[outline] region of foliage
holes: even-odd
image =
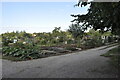
[[[91,29],[91,31],[90,29],[88,33],[87,31],[84,35],[86,35],[80,40],[78,40],[77,45],[77,46],[82,48],[83,49],[93,48],[96,47],[104,45],[103,44],[102,40],[103,41],[101,38],[101,36],[104,36],[98,31],[93,30],[95,29]]]
[[[18,57],[21,59],[25,60],[28,59],[36,59],[40,57],[41,50],[37,47],[30,44],[26,44],[18,43],[12,46],[3,46],[2,50],[3,56],[7,56]]]
[[[70,50],[70,51],[74,51],[78,50],[76,48],[78,47],[83,49],[87,49],[97,47],[103,45],[102,41],[101,36],[111,36],[111,34],[110,33],[102,34],[98,31],[96,31],[93,29],[92,28],[89,32],[83,33],[83,32],[80,26],[76,25],[72,25],[68,31],[64,31],[60,30],[60,27],[57,28],[57,27],[50,33],[51,32],[47,33],[43,32],[44,33],[26,33],[25,31],[17,32],[6,33],[2,34],[2,52],[4,57],[15,57],[23,60],[34,59],[40,58],[42,57],[49,56],[46,54],[52,55],[51,52],[49,53],[44,52],[44,50],[49,50],[46,52],[52,51],[59,52],[57,53],[62,53],[66,52]]]
[[[78,38],[79,36],[79,38],[83,37],[83,30],[80,28],[82,27],[77,24],[73,24],[70,26],[69,27],[68,31],[72,34],[74,38]]]
[[[82,5],[87,6],[85,5],[90,4],[90,8],[88,9],[88,13],[86,14],[78,15],[80,14],[76,15],[70,15],[72,16],[76,18],[77,19],[75,19],[71,22],[75,22],[74,21],[78,23],[83,23],[82,26],[83,27],[86,29],[89,27],[93,27],[95,30],[99,29],[103,32],[104,31],[108,31],[108,30],[115,34],[120,35],[119,30],[120,32],[120,26],[119,28],[120,22],[120,2],[115,2],[117,3],[113,2],[107,2],[109,3],[103,2],[98,2],[100,3],[96,2],[83,2],[80,0],[78,4],[77,5],[77,6],[81,6],[82,8]]]
[[[27,41],[31,39],[32,37],[32,35],[28,33],[24,32],[26,31],[20,31],[22,32],[15,31],[17,32],[6,33],[2,34],[2,45],[4,46],[8,46],[9,43],[14,43],[14,40],[17,40],[18,42],[18,40],[22,42],[27,40]]]
[[[81,46],[81,47],[84,46],[84,48],[92,48],[96,47],[101,46],[103,45],[101,40],[98,40],[94,38],[95,39],[89,39],[85,41],[84,42]]]

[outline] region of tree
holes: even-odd
[[[61,29],[60,31],[61,27],[55,27],[55,28],[52,32],[55,37],[59,37],[58,36],[61,31]]]
[[[103,2],[84,2],[80,0],[78,4],[75,6],[81,6],[82,8],[83,4],[85,6],[88,4],[90,4],[90,8],[88,9],[88,13],[83,15],[70,15],[72,16],[76,18],[77,19],[75,19],[71,22],[83,23],[81,27],[84,27],[86,29],[89,27],[94,27],[92,28],[96,30],[99,29],[103,32],[108,31],[110,31],[115,34],[120,35],[120,26],[119,28],[120,22],[120,2],[115,2],[117,3],[113,2],[107,2],[109,3]]]
[[[72,34],[74,38],[82,38],[83,34],[84,33],[82,28],[80,28],[82,27],[77,24],[72,24],[71,26],[70,24],[68,31]]]

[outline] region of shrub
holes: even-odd
[[[104,45],[103,44],[101,39],[93,38],[94,39],[89,39],[80,41],[77,43],[77,47],[79,47],[83,49],[87,49],[97,47]]]

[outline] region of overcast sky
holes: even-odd
[[[51,32],[54,28],[55,27],[61,27],[63,31],[64,30],[68,29],[68,28],[71,23],[70,21],[74,19],[69,15],[74,14],[86,14],[89,7],[89,6],[81,8],[75,7],[74,6],[77,2],[73,1],[75,2],[70,1],[72,2],[2,2],[2,25],[0,33],[15,31],[21,31],[26,30],[24,31],[32,33],[35,32]]]

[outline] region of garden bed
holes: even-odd
[[[51,56],[55,56],[60,55],[71,53],[82,50],[79,48],[78,50],[77,48],[72,46],[72,48],[70,45],[68,46],[69,45],[65,46],[67,45],[63,46],[50,46],[52,47],[48,46],[41,46],[41,47],[29,45],[22,45],[22,47],[19,47],[15,45],[16,46],[9,46],[3,47],[2,54],[3,57],[1,58],[6,59],[14,61],[22,61],[36,59],[43,58]]]
[[[6,59],[14,61],[21,61],[30,60],[43,58],[51,56],[55,56],[60,55],[72,53],[83,50],[92,49],[90,48],[94,48],[97,46],[92,47],[88,46],[81,46],[81,49],[79,46],[79,49],[76,45],[76,44],[61,45],[55,46],[40,46],[38,45],[34,46],[36,45],[26,44],[22,44],[18,43],[20,44],[16,44],[8,46],[4,46],[2,50],[3,59]]]

